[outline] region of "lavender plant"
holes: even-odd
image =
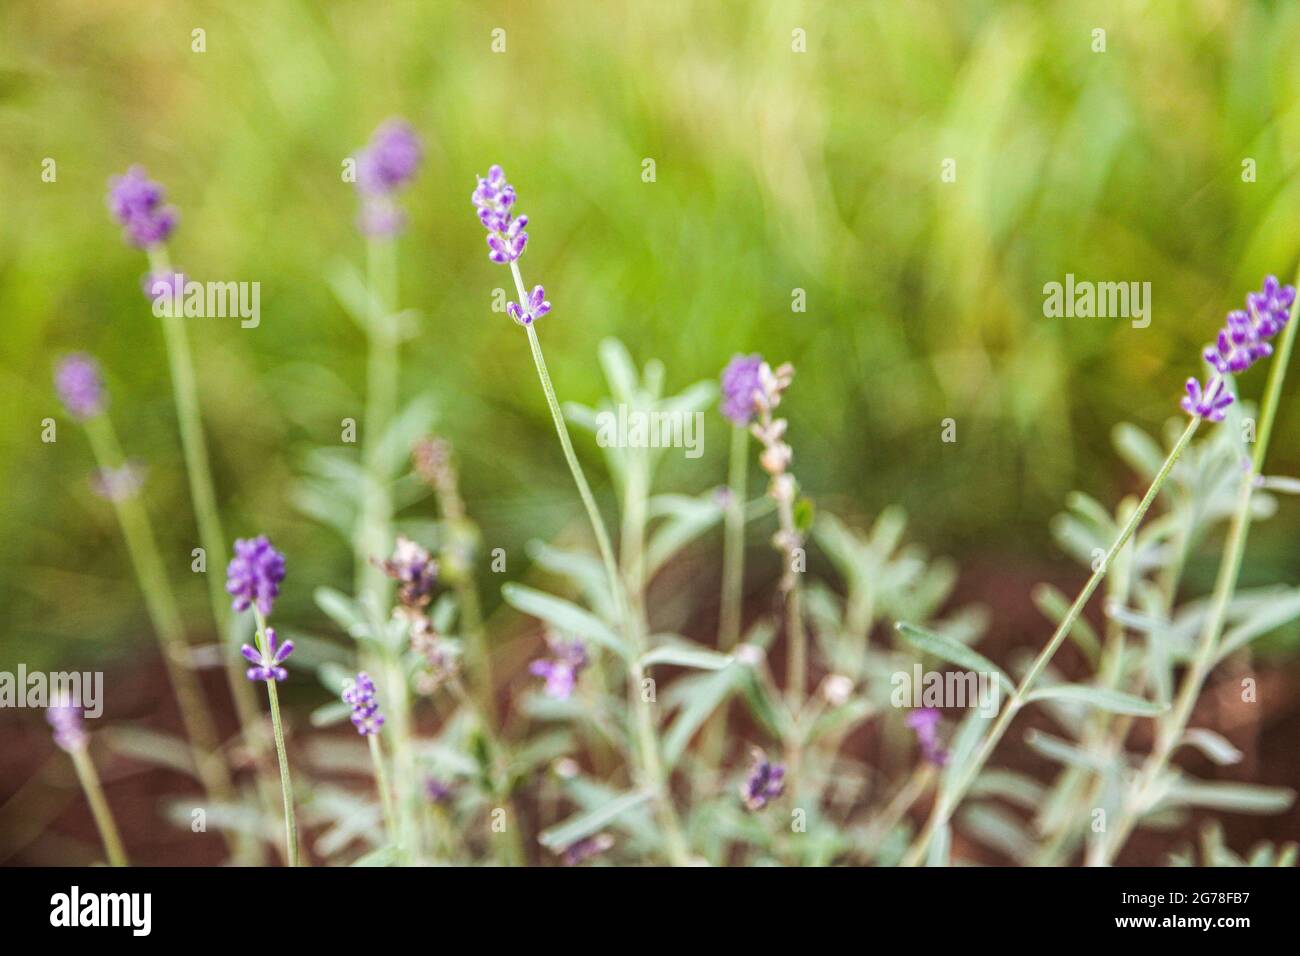
[[[128,862],[120,834],[88,750],[89,736],[84,727],[82,709],[77,701],[68,697],[60,697],[51,703],[46,714],[56,745],[70,755],[80,784],[88,802],[110,866],[118,867],[127,866]]]
[[[265,682],[279,767],[285,831],[285,858],[288,866],[299,866],[298,838],[293,794],[279,703],[277,685],[289,675],[283,664],[294,650],[293,641],[278,642],[276,632],[267,623],[286,572],[285,558],[263,535],[253,539],[240,539],[235,542],[234,555],[227,569],[226,591],[232,596],[232,609],[239,614],[252,609],[256,625],[255,636],[256,646],[243,645],[240,652],[252,666],[246,672],[247,680]]]
[[[147,511],[140,497],[140,482],[134,477],[126,482],[120,478],[127,466],[115,431],[107,413],[108,399],[98,364],[89,355],[77,354],[62,359],[55,372],[55,387],[68,413],[83,426],[98,466],[97,481],[113,506],[162,656],[186,731],[194,771],[212,799],[229,803],[233,797],[233,785],[226,765],[218,751],[218,738],[203,692],[195,674],[185,629]]]
[[[313,451],[292,494],[297,506],[339,531],[353,553],[352,595],[321,585],[315,603],[352,643],[269,623],[287,568],[266,536],[236,541],[225,584],[233,612],[254,619],[238,690],[265,683],[278,766],[287,864],[307,856],[364,865],[527,861],[535,839],[542,862],[573,866],[641,862],[790,865],[951,863],[954,828],[1019,863],[1114,862],[1135,827],[1183,824],[1190,806],[1271,813],[1291,803],[1290,790],[1197,780],[1170,761],[1185,746],[1227,765],[1240,756],[1224,736],[1193,724],[1196,700],[1215,666],[1300,612],[1292,590],[1237,588],[1249,525],[1300,484],[1262,472],[1295,332],[1295,290],[1270,277],[1204,351],[1207,376],[1188,380],[1182,406],[1190,420],[1158,441],[1128,425],[1117,430],[1115,444],[1148,485],[1113,511],[1078,493],[1053,528],[1062,546],[1092,569],[1074,600],[1043,586],[1034,598],[1055,629],[1037,656],[1000,668],[976,649],[988,623],[982,607],[953,607],[956,568],[908,542],[903,512],[888,507],[865,527],[814,507],[795,476],[790,423],[778,412],[793,394],[794,367],[738,353],[721,374],[721,412],[730,435],[724,487],[666,492],[661,445],[601,438],[608,415],[699,416],[719,399],[719,384],[703,381],[671,395],[659,361],[637,366],[622,343],[607,339],[597,350],[610,394],[591,407],[558,401],[536,327],[553,309],[542,285],[526,286],[519,266],[530,240],[514,187],[494,165],[471,193],[492,263],[508,266],[517,295],[505,311],[522,329],[596,548],[532,541],[533,579],[502,586],[505,605],[540,623],[533,653],[492,656],[500,620],[484,618],[477,586],[482,539],[462,497],[450,442],[429,436],[433,407],[422,398],[400,409],[400,344],[414,317],[397,311],[396,239],[406,224],[398,198],[423,162],[420,140],[406,123],[389,121],[355,157],[360,230],[367,240],[367,276],[338,267],[334,291],[368,336],[367,382],[361,462],[340,448]],[[99,461],[94,486],[116,509],[178,695],[198,768],[230,832],[259,833],[271,821],[237,801],[191,669],[182,626],[141,501],[143,469],[121,459],[94,360],[74,355],[55,374],[67,411],[85,426]],[[194,509],[210,556],[224,552],[184,327],[165,325]],[[113,182],[109,203],[129,242],[149,251],[152,286],[176,281],[165,251],[178,215],[138,167]],[[988,676],[1005,702],[952,723],[935,702],[897,699],[897,677],[936,662]],[[58,744],[72,755],[111,863],[126,862],[78,723],[61,705],[49,712]],[[1036,703],[1060,733],[1031,732],[1026,745],[1062,766],[1048,784],[990,763],[1020,710]],[[332,698],[310,716],[317,733],[295,738],[295,789],[277,689],[294,669],[312,668]],[[1234,378],[1276,350],[1248,464]],[[1228,529],[1213,594],[1188,599],[1183,568],[1223,523]],[[671,580],[720,531],[723,552],[717,600]],[[614,521],[607,525],[569,432],[595,436],[609,474]],[[1202,830],[1200,854],[1208,862],[1293,863],[1295,848],[1260,845],[1238,858],[1213,827]],[[751,533],[772,545],[749,560],[776,579],[768,600],[746,601],[746,542]],[[1088,679],[1067,681],[1055,656],[1071,640],[1093,670]],[[1132,729],[1152,718],[1155,741],[1147,754],[1132,753]],[[350,791],[327,780],[332,771],[360,773],[375,786]],[[1104,584],[1104,626],[1094,629],[1084,611]],[[750,497],[751,435],[766,485]],[[716,646],[690,638],[717,612]],[[246,738],[256,740],[261,715],[240,710]],[[223,605],[216,615],[224,636],[238,626]],[[431,494],[433,518],[413,513]],[[1226,423],[1195,442],[1206,421]],[[312,844],[299,850],[299,818]],[[356,735],[326,730],[349,721]],[[911,821],[930,804],[919,832]],[[1109,825],[1089,826],[1099,809]]]
[[[161,319],[191,499],[206,561],[219,568],[227,563],[226,539],[220,518],[207,443],[204,435],[191,345],[183,316],[172,310],[165,310]],[[143,282],[148,299],[170,293],[180,278],[171,264],[168,243],[179,223],[179,211],[166,203],[164,187],[149,178],[142,166],[133,166],[123,175],[110,179],[107,203],[112,216],[122,227],[124,240],[147,254],[149,271]],[[251,688],[242,679],[234,655],[224,655],[228,683],[246,744],[258,766],[269,767],[267,750]],[[224,601],[218,575],[204,572],[217,633],[233,648],[244,639]]]

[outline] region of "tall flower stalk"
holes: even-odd
[[[379,711],[376,689],[373,680],[363,671],[347,682],[342,691],[342,700],[350,706],[352,711],[350,718],[359,735],[367,739],[389,840],[396,845],[399,838],[396,819],[381,746],[379,738],[379,733],[384,723],[384,717]]]
[[[208,451],[202,424],[192,352],[183,316],[168,308],[161,319],[189,488],[205,559],[210,567],[219,568],[226,564],[225,535],[221,524]],[[150,298],[167,293],[177,280],[166,245],[180,218],[175,208],[166,205],[163,188],[148,178],[142,167],[133,167],[124,175],[110,180],[109,209],[122,227],[126,241],[146,252],[149,264],[146,292]],[[236,659],[228,653],[225,658],[227,679],[246,743],[256,763],[264,765],[268,756],[265,741],[261,734],[255,695],[242,677]],[[219,636],[233,648],[239,637],[223,596],[220,578],[215,572],[204,572],[209,599]]]
[[[82,423],[98,465],[103,495],[112,503],[157,640],[189,742],[196,774],[211,799],[226,803],[232,798],[233,788],[227,768],[218,751],[218,737],[199,682],[190,662],[190,647],[148,514],[140,498],[138,480],[123,480],[131,475],[131,466],[124,461],[117,435],[106,412],[107,399],[96,363],[86,355],[74,355],[63,360],[56,373],[56,387],[68,412]]]
[[[1275,419],[1296,335],[1297,294],[1295,286],[1281,286],[1275,277],[1267,277],[1260,292],[1247,295],[1246,310],[1231,312],[1215,343],[1204,351],[1206,360],[1220,375],[1244,371],[1257,361],[1274,353],[1270,340],[1281,331],[1277,355],[1271,367],[1261,408],[1255,444],[1248,468],[1243,471],[1209,607],[1200,632],[1191,665],[1185,673],[1170,713],[1158,723],[1154,747],[1126,792],[1114,828],[1090,847],[1088,863],[1101,866],[1114,860],[1143,813],[1150,809],[1153,793],[1185,731],[1202,688],[1217,660],[1227,611],[1237,585],[1252,517],[1251,508],[1253,494],[1261,481]]]
[[[619,572],[610,539],[573,445],[550,378],[535,327],[536,321],[552,309],[540,284],[528,292],[517,264],[528,243],[527,216],[513,213],[517,196],[500,166],[493,165],[486,176],[480,178],[471,198],[484,228],[491,261],[509,265],[519,300],[508,304],[507,311],[517,324],[524,326],[535,365],[562,450],[593,531],[622,630],[632,649],[628,670],[630,704],[634,713],[637,747],[645,786],[652,792],[670,860],[675,865],[686,865],[691,861],[663,771],[654,714],[641,689],[644,675],[639,656],[646,650],[646,636],[631,606],[627,590]]]
[[[1117,556],[1134,533],[1167,480],[1176,462],[1190,442],[1202,420],[1201,416],[1193,416],[1157,472],[1149,488],[1128,520],[1120,530],[1047,643],[1001,709],[997,720],[972,757],[963,765],[960,773],[952,783],[940,788],[926,824],[901,861],[903,865],[912,866],[920,863],[936,833],[948,822],[1007,730],[1011,722],[1026,702],[1027,696],[1071,629],[1094,592],[1111,567]]]
[[[52,702],[47,711],[47,719],[53,729],[54,742],[71,757],[80,784],[88,802],[110,866],[124,867],[129,865],[119,832],[88,749],[89,738],[82,721],[82,710],[78,702],[72,699],[61,698]]]
[[[292,787],[279,704],[277,685],[289,676],[284,664],[293,651],[293,641],[278,642],[275,631],[266,624],[286,572],[284,556],[272,546],[264,535],[255,539],[240,539],[235,542],[234,555],[227,569],[226,591],[232,596],[232,609],[238,613],[252,609],[255,620],[255,646],[244,644],[240,651],[250,665],[245,675],[249,681],[264,682],[267,689],[273,734],[278,761],[285,828],[285,860],[289,867],[299,866],[299,850]]]

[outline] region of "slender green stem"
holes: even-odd
[[[227,680],[246,744],[259,770],[269,767],[269,755],[253,688],[245,678],[237,651],[239,639],[228,597],[224,590],[220,572],[227,564],[226,540],[220,519],[209,456],[202,424],[193,359],[184,317],[178,314],[163,314],[162,323],[180,435],[191,499],[205,556],[204,576],[218,633],[228,646],[223,656]],[[171,276],[173,272],[166,245],[157,244],[147,249],[151,275]]]
[[[1192,663],[1185,674],[1171,711],[1158,725],[1155,745],[1124,798],[1114,829],[1089,862],[1103,865],[1111,863],[1124,845],[1140,817],[1149,807],[1151,793],[1162,775],[1186,728],[1201,690],[1215,664],[1228,609],[1237,585],[1252,518],[1251,502],[1257,480],[1262,474],[1296,336],[1300,303],[1300,298],[1291,305],[1290,318],[1283,332],[1269,371],[1250,467],[1242,476],[1208,612],[1204,621]]]
[[[87,748],[83,745],[73,748],[70,752],[79,781],[85,794],[102,841],[109,865],[115,867],[124,867],[129,865],[122,841],[113,816]]]
[[[196,772],[210,798],[224,803],[232,800],[233,788],[226,764],[217,753],[218,739],[199,681],[190,664],[190,651],[183,625],[148,515],[138,494],[134,493],[110,494],[138,583],[142,591],[189,741]],[[85,429],[100,469],[106,474],[121,467],[123,458],[116,435],[106,414],[101,414],[85,421]],[[237,841],[226,833],[227,843],[233,847]]]
[[[369,747],[375,774],[377,788],[379,792],[385,821],[385,825],[389,840],[395,844],[399,839],[391,791],[388,781],[378,733],[367,734]]]
[[[266,681],[274,739],[278,759],[286,837],[286,862],[289,867],[299,866],[299,855],[297,829],[292,787],[278,698],[277,680]],[[255,640],[264,659],[269,659],[269,644],[266,634],[267,624],[260,610],[254,605],[253,609],[257,628]]]
[[[637,645],[644,640],[629,611],[627,595],[621,581],[610,540],[589,485],[575,452],[545,362],[534,326],[530,322],[526,329],[532,355],[565,458],[589,519],[607,575],[611,594],[627,638],[634,643],[634,653],[638,655],[645,649]],[[647,785],[654,793],[671,860],[675,866],[690,863],[689,852],[663,775],[653,714],[642,690],[643,670],[634,660],[629,666],[630,692],[635,715],[639,750]],[[527,302],[527,294],[516,262],[511,262],[511,270],[521,302]]]
[[[744,506],[747,490],[749,431],[745,426],[733,426],[729,460],[729,493],[725,513],[723,572],[718,641],[720,649],[728,651],[738,643],[741,624],[741,607],[744,566],[745,524]]]
[[[1200,417],[1193,417],[1189,422],[1155,476],[1150,487],[1117,536],[1046,645],[1036,658],[1003,708],[992,730],[985,738],[973,758],[963,765],[962,771],[952,785],[941,790],[925,826],[902,860],[903,865],[911,866],[919,864],[936,832],[948,822],[1025,701],[1025,697],[1050,661],[1121,550],[1138,527],[1169,476],[1176,462],[1191,440],[1201,422]]]
[[[367,242],[367,259],[371,311],[368,330],[367,394],[364,419],[363,460],[366,479],[362,507],[362,518],[354,541],[357,594],[372,592],[379,608],[388,607],[392,582],[372,563],[371,558],[386,555],[391,545],[392,504],[388,470],[383,459],[384,440],[397,409],[399,384],[398,340],[393,313],[396,307],[397,283],[395,244],[391,239],[375,238]]]

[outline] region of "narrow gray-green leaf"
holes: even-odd
[[[560,630],[592,641],[624,657],[628,657],[627,651],[621,639],[610,627],[590,612],[566,600],[535,589],[513,583],[508,583],[502,586],[502,596],[511,606],[523,613],[539,618]]]
[[[552,851],[559,852],[580,840],[596,833],[608,825],[622,814],[638,807],[650,799],[651,793],[647,791],[633,791],[619,796],[592,810],[577,814],[557,825],[543,831],[539,836],[539,842]]]
[[[1136,696],[1109,689],[1077,684],[1060,684],[1033,691],[1026,696],[1026,702],[1045,700],[1063,700],[1080,702],[1111,712],[1141,716],[1155,716],[1169,708]]]
[[[658,664],[663,664],[693,668],[703,670],[719,670],[727,667],[734,662],[734,657],[711,650],[707,648],[676,643],[667,643],[656,647],[642,655],[640,662],[643,667],[648,667]]]
[[[1185,731],[1180,742],[1195,747],[1217,764],[1223,766],[1237,764],[1243,757],[1242,752],[1220,734],[1206,729],[1194,728]]]
[[[945,661],[972,671],[994,674],[1005,689],[1010,692],[1014,692],[1014,686],[1010,679],[1003,671],[982,655],[971,648],[950,638],[906,622],[898,622],[896,628],[906,641],[921,650]]]

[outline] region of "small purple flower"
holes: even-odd
[[[528,222],[527,215],[512,217],[512,210],[517,198],[514,188],[506,181],[504,172],[499,165],[492,165],[486,177],[480,177],[471,198],[477,210],[481,223],[488,232],[486,239],[491,260],[498,263],[515,262],[523,254],[529,236],[524,230]]]
[[[83,714],[80,706],[67,696],[61,696],[49,704],[46,714],[47,720],[53,729],[53,735],[56,745],[68,753],[83,748],[88,740],[82,721]]]
[[[57,392],[68,413],[78,420],[84,420],[94,417],[103,411],[107,403],[99,367],[96,361],[87,354],[77,353],[64,358],[57,366],[54,379]]]
[[[915,731],[924,758],[934,765],[941,767],[947,763],[948,753],[939,743],[937,730],[941,715],[936,708],[920,708],[909,713],[906,719],[906,725]]]
[[[755,414],[755,396],[763,391],[760,376],[763,359],[757,354],[747,356],[738,354],[731,360],[722,373],[721,385],[723,398],[722,413],[736,425],[741,426],[748,424]]]
[[[178,221],[178,214],[175,208],[163,204],[165,196],[162,186],[150,180],[142,166],[133,166],[124,175],[111,178],[109,183],[108,206],[113,216],[124,228],[124,237],[137,247],[146,248],[165,241],[170,236]]]
[[[361,672],[343,688],[342,700],[351,706],[352,710],[351,720],[360,735],[367,736],[377,734],[384,723],[384,718],[379,712],[374,682],[366,672]]]
[[[255,681],[283,681],[288,677],[287,671],[282,665],[295,649],[292,641],[286,641],[282,644],[278,644],[275,629],[268,626],[265,630],[266,648],[265,654],[247,643],[241,647],[241,653],[253,666],[246,671],[247,679]]]
[[[423,149],[420,140],[411,126],[401,119],[389,119],[376,130],[367,146],[357,156],[357,187],[362,193],[370,195],[384,195],[403,187],[415,176],[423,157]]]
[[[401,605],[408,610],[416,610],[427,605],[437,581],[438,565],[427,550],[409,538],[399,535],[396,540],[393,554],[389,559],[374,562],[385,574],[400,583],[398,598]]]
[[[1269,275],[1264,281],[1261,291],[1247,294],[1247,306],[1263,338],[1270,338],[1275,335],[1283,328],[1290,318],[1290,311],[1296,296],[1296,288],[1290,285],[1281,285],[1275,276]]]
[[[264,535],[253,539],[240,539],[235,542],[235,555],[228,565],[226,589],[233,597],[232,607],[237,612],[242,612],[254,603],[263,616],[269,615],[286,572],[284,556],[273,547]]]
[[[507,304],[507,312],[516,322],[522,325],[528,325],[537,319],[547,314],[551,309],[551,303],[545,299],[544,287],[537,285],[527,297],[523,306],[512,301]]]
[[[92,490],[98,497],[111,502],[122,502],[134,497],[143,486],[145,471],[144,467],[134,462],[128,462],[117,468],[101,468],[92,473],[90,480]]]
[[[559,699],[567,699],[572,695],[581,672],[589,662],[585,646],[581,640],[563,641],[548,635],[546,639],[553,657],[534,660],[529,669],[534,676],[544,678],[546,682],[545,691],[548,696]]]
[[[764,751],[758,748],[753,748],[752,753],[753,762],[746,780],[740,785],[740,794],[747,808],[752,811],[760,810],[771,801],[779,798],[784,792],[785,767],[781,764],[774,764],[769,761]]]
[[[1204,389],[1196,378],[1189,378],[1186,383],[1187,394],[1181,401],[1181,407],[1190,415],[1204,418],[1213,422],[1223,421],[1227,408],[1234,400],[1234,396],[1226,389],[1223,379],[1215,374]]]
[[[570,845],[562,851],[561,860],[564,866],[576,866],[591,858],[607,851],[614,846],[614,839],[609,833],[599,833],[581,839]]]
[[[424,780],[424,795],[431,803],[438,804],[444,803],[451,797],[453,790],[452,785],[431,776]]]

